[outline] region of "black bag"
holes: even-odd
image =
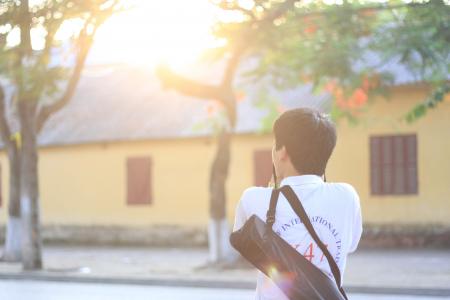
[[[231,244],[238,252],[258,269],[271,278],[290,300],[319,299],[334,300],[332,299],[346,300],[347,296],[341,286],[341,278],[339,268],[327,248],[317,235],[300,201],[290,186],[284,186],[279,189],[273,189],[267,214],[266,223],[255,215],[251,216],[240,230],[233,232],[230,237]],[[284,195],[295,212],[299,217],[316,243],[325,255],[327,259],[336,282],[331,279],[272,230],[272,226],[275,221],[275,211],[280,191]],[[278,275],[274,276],[273,269]]]

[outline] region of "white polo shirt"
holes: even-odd
[[[290,185],[301,201],[304,208],[309,217],[314,228],[322,242],[328,247],[340,270],[342,279],[346,263],[347,255],[356,250],[362,233],[362,222],[359,196],[351,185],[344,183],[332,183],[324,182],[321,177],[314,175],[291,176],[282,180],[279,186]],[[272,229],[279,235],[331,278],[333,277],[327,260],[287,201],[284,196],[280,193],[275,216],[276,220]],[[244,191],[236,209],[234,231],[240,229],[248,219],[254,214],[265,221],[270,199],[272,188],[252,187]],[[257,279],[256,300],[289,300],[272,281],[260,271]]]

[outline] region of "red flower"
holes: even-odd
[[[368,97],[366,93],[362,88],[357,88],[353,93],[351,99],[357,107],[363,106],[367,101],[368,99]]]
[[[313,24],[311,24],[305,28],[304,31],[305,34],[310,34],[308,35],[314,34],[317,30],[317,26]]]
[[[326,89],[324,90],[330,93],[334,93],[333,92],[336,88],[337,86],[335,81],[333,80],[334,81],[330,81],[325,85],[324,89]]]

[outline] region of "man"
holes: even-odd
[[[362,225],[360,205],[358,195],[351,185],[344,183],[328,183],[324,181],[325,169],[336,143],[336,130],[334,124],[326,117],[317,111],[303,108],[286,111],[275,121],[273,129],[274,135],[274,143],[272,151],[272,159],[279,182],[279,186],[290,185],[302,203],[314,228],[322,242],[326,245],[337,264],[343,278],[347,255],[356,250],[362,233]],[[327,260],[285,198],[281,193],[277,205],[273,230],[294,248],[331,278],[333,277]],[[269,205],[272,188],[253,187],[244,191],[236,210],[234,231],[240,229],[248,218],[255,214],[264,221]],[[257,279],[256,300],[288,299],[278,287],[267,277],[260,271]]]

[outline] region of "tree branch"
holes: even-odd
[[[226,86],[227,88],[231,87],[234,76],[239,65],[240,60],[243,55],[244,51],[245,53],[246,46],[241,44],[241,45],[236,46],[229,59],[225,70],[221,85],[225,88]]]
[[[93,42],[93,36],[87,34],[87,26],[90,24],[87,22],[79,37],[80,41],[80,45],[74,69],[67,86],[65,92],[61,98],[50,105],[44,106],[40,111],[37,118],[37,132],[40,132],[43,126],[49,117],[49,116],[63,108],[70,100],[74,93],[77,85],[81,76],[82,71],[88,54]]]
[[[278,7],[278,8],[273,11],[272,11],[265,16],[260,22],[263,23],[270,23],[274,21],[276,19],[282,16],[285,12],[289,10],[294,6],[296,2],[300,2],[300,0],[288,0],[284,2]]]
[[[242,56],[245,51],[246,46],[241,44],[236,47],[228,61],[224,74],[221,85],[222,95],[225,106],[230,123],[233,129],[236,124],[236,97],[233,88],[232,84]]]
[[[422,3],[398,3],[400,4],[382,5],[370,5],[366,6],[354,7],[348,9],[353,12],[370,11],[376,11],[393,10],[403,8],[417,8],[426,7],[426,4]],[[281,4],[279,8],[268,15],[264,19],[254,21],[257,23],[259,22],[261,23],[270,22],[282,16],[282,14],[291,8],[296,2],[300,2],[300,0],[294,0],[290,1],[287,1]],[[321,16],[326,16],[335,12],[331,10],[319,10],[315,11],[310,11],[296,14],[300,17]],[[219,8],[226,10],[233,10],[242,11],[247,10],[236,5],[228,5],[227,7],[223,7],[219,4]],[[332,4],[328,8],[333,8]]]
[[[257,19],[256,18],[256,17],[252,10],[246,9],[240,6],[237,2],[238,1],[229,2],[223,0],[216,4],[223,10],[238,11],[239,11],[250,17],[253,20]]]
[[[79,43],[79,49],[74,69],[70,78],[68,84],[64,93],[60,99],[49,105],[43,107],[39,112],[37,118],[37,132],[41,131],[45,123],[52,114],[60,110],[69,102],[73,95],[79,82],[88,54],[92,46],[94,37],[98,28],[102,25],[104,21],[113,14],[120,0],[116,0],[109,8],[104,11],[95,13],[86,21],[78,39]],[[90,28],[92,32],[89,33]]]
[[[249,45],[246,41],[251,38],[255,30],[259,30],[268,24],[272,24],[273,21],[284,14],[288,10],[299,0],[288,0],[283,3],[276,9],[272,11],[260,20],[254,20],[249,28],[249,32],[235,45],[224,71],[222,82],[218,85],[211,85],[205,84],[192,80],[186,78],[175,73],[165,66],[159,66],[156,71],[157,75],[166,87],[172,88],[183,94],[206,100],[213,100],[218,101],[223,104],[226,110],[229,122],[232,128],[236,125],[236,101],[232,85],[235,74],[243,54]]]
[[[179,92],[185,95],[195,97],[200,99],[209,100],[218,100],[222,102],[223,100],[221,96],[221,87],[219,86],[205,84],[192,80],[188,79],[183,76],[177,74],[170,69],[166,66],[161,65],[156,68],[156,73],[158,77],[162,82],[164,87],[174,89]]]
[[[20,36],[21,38],[20,42],[20,46],[22,50],[22,56],[25,56],[31,53],[32,49],[31,42],[31,27],[30,22],[29,1],[27,0],[23,0],[20,4]]]

